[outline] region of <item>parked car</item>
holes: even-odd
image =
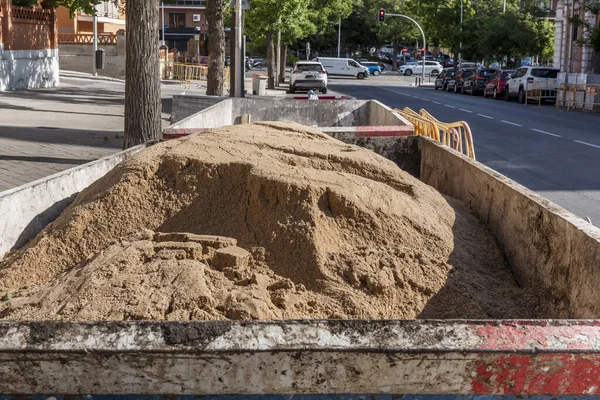
[[[449,92],[454,91],[455,89],[456,83],[459,79],[462,72],[458,70],[452,69],[450,69],[451,73],[448,78],[446,82],[446,86],[445,90]]]
[[[485,86],[483,94],[483,97],[491,96],[492,98],[497,99],[503,97],[505,92],[504,91],[506,83],[515,70],[497,70],[491,78],[488,81]]]
[[[557,82],[558,69],[546,67],[525,66],[517,69],[505,85],[505,100],[508,101],[516,97],[520,103],[526,103],[526,91],[530,90],[534,87],[543,91],[550,100],[556,100]]]
[[[198,60],[198,63],[201,65],[208,65],[208,57],[206,56],[200,56]]]
[[[461,69],[475,69],[478,67],[477,63],[473,62],[467,62],[463,61],[457,66]]]
[[[381,74],[382,70],[379,64],[380,63],[375,62],[363,61],[364,62],[360,62],[360,64],[368,68],[371,75],[377,76]]]
[[[459,93],[459,92],[464,94],[464,81],[471,75],[475,73],[475,69],[462,69],[460,70],[459,70],[457,75],[455,78],[456,81],[454,85],[453,89],[455,93]]]
[[[454,72],[454,69],[448,68],[446,68],[439,74],[435,81],[435,85],[434,86],[436,91],[438,89],[445,90],[449,80]]]
[[[479,68],[472,74],[465,78],[463,85],[463,93],[468,93],[471,95],[475,95],[479,93],[483,93],[485,86],[489,79],[493,76],[497,69],[489,68]]]
[[[323,94],[327,94],[327,72],[321,62],[309,61],[298,61],[295,65],[290,75],[289,82],[289,92],[294,94],[297,89],[302,89],[309,90],[313,89],[320,90]]]
[[[426,74],[436,75],[440,73],[443,69],[442,65],[437,62],[433,61],[420,61],[413,65],[404,65],[399,68],[399,73],[404,75],[409,76],[413,74],[421,74],[424,70]]]

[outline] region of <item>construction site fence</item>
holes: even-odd
[[[410,108],[406,107],[403,109],[394,109],[393,111],[399,114],[413,124],[415,135],[425,136],[435,140],[462,153],[475,160],[476,158],[473,140],[471,130],[468,124],[464,121],[460,121],[448,123],[439,121],[428,112],[422,108],[418,113]]]
[[[189,88],[193,83],[199,83],[208,79],[208,74],[209,68],[205,65],[180,63],[172,62],[170,61],[166,63],[161,60],[161,74],[163,79],[179,81],[187,87]],[[230,76],[230,72],[228,67],[225,67],[223,72],[224,84],[227,88],[229,86]]]
[[[556,107],[561,108],[598,112],[600,112],[600,84],[576,83],[562,83],[559,85],[556,103]]]
[[[532,101],[537,101],[539,107],[543,101],[551,100],[549,101],[556,101],[557,95],[557,90],[554,88],[549,89],[547,88],[536,88],[535,84],[530,87],[528,87],[525,93],[525,99],[526,97],[525,105]]]

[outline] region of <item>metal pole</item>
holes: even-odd
[[[93,17],[93,75],[97,77],[97,66],[96,53],[98,49],[98,39],[97,18],[97,9],[94,10],[95,13]]]
[[[281,18],[280,16],[278,21],[279,25],[277,40],[276,64],[275,73],[275,86],[279,86],[280,63],[281,61]]]
[[[506,0],[504,0],[503,5],[503,13],[507,12],[506,11]]]
[[[236,97],[243,97],[242,88],[242,83],[244,79],[244,57],[242,53],[242,0],[237,0],[237,8],[238,12],[236,14],[236,61],[237,67],[235,72],[236,78],[236,83],[235,87]]]
[[[460,22],[460,35],[459,54],[459,66],[462,62],[462,34],[463,14],[463,0],[461,0]]]
[[[337,57],[340,58],[341,46],[341,18],[340,16],[338,27],[338,40],[337,53]]]
[[[387,16],[393,16],[402,17],[407,19],[414,23],[418,28],[422,34],[423,44],[424,51],[426,52],[426,41],[424,32],[420,25],[413,19],[405,15],[399,14],[387,14]],[[423,83],[425,79],[425,58],[423,53],[423,58],[422,62],[423,62],[422,77]]]
[[[162,45],[165,45],[165,33],[164,8],[164,2],[161,2],[161,6],[162,12],[161,10],[162,22]]]

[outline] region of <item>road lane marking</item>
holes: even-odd
[[[500,121],[500,122],[511,125],[521,127],[523,126],[520,124],[514,123],[509,121],[503,120]]]
[[[585,145],[600,149],[600,146],[598,145],[592,144],[587,142],[576,140],[573,141],[584,145]]]
[[[422,99],[420,97],[416,96],[412,96],[412,97],[418,99]]]
[[[556,134],[541,130],[533,128],[532,129],[533,131],[548,135],[556,137],[563,137],[560,135]]]
[[[493,117],[482,114],[476,114],[479,116],[489,119],[494,119]]]
[[[442,103],[435,101],[431,101],[435,104],[441,105]]]
[[[461,108],[459,108],[459,110],[465,112],[469,113],[473,113],[472,111]]]
[[[394,93],[400,94],[408,97],[412,97],[410,96],[412,95],[408,94],[394,90],[380,86],[380,88],[386,90],[390,91]]]
[[[456,107],[450,105],[444,104],[444,106],[449,108],[456,109]]]

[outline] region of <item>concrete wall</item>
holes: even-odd
[[[59,82],[59,63],[57,50],[4,50],[0,49],[0,91],[36,88],[45,88],[56,87]]]
[[[174,95],[172,105],[171,123],[175,124],[180,121],[209,107],[229,98],[227,97],[205,96],[192,96]]]
[[[63,210],[67,207],[78,193],[98,179],[103,176],[121,161],[145,147],[141,145],[127,150],[50,176],[0,193],[0,247],[0,259],[9,251],[21,246],[34,237],[48,224],[58,217]]]
[[[348,127],[372,125],[410,125],[410,123],[397,114],[392,113],[390,109],[377,101],[373,100],[345,100],[309,101],[253,97],[251,98],[232,98],[231,111],[228,104],[222,112],[232,114],[233,122],[228,123],[239,124],[242,115],[250,115],[251,121],[293,121],[310,126],[329,127]],[[195,119],[187,119],[182,127],[183,119],[201,111],[223,99],[217,98],[194,96],[174,96],[171,121],[174,125],[170,128],[205,128],[214,126],[203,125],[205,119],[214,120],[214,115],[204,117],[198,114]],[[196,126],[191,125],[192,121],[196,121]]]
[[[69,44],[59,43],[60,70],[64,70],[91,73],[93,72],[93,44]],[[117,43],[112,45],[100,45],[99,48],[105,50],[105,68],[98,71],[99,75],[120,79],[125,79],[126,55],[126,35],[122,32],[117,35]]]
[[[210,105],[201,112],[198,112],[188,117],[181,120],[176,124],[172,125],[168,129],[176,129],[189,128],[193,129],[198,128],[215,128],[234,124],[233,113],[232,111],[233,107],[234,99],[224,99],[215,104]],[[184,98],[174,99],[174,107],[177,100],[180,103],[185,102],[185,96],[176,96]]]
[[[0,322],[0,392],[4,395],[38,394],[67,395],[160,395],[158,399],[178,399],[177,395],[362,394],[359,398],[379,399],[363,394],[388,395],[380,400],[391,399],[404,394],[496,395],[500,398],[533,395],[588,395],[599,394],[598,363],[600,359],[600,327],[592,321],[570,322],[547,321],[544,325],[534,321],[329,321],[304,321],[106,322],[80,324],[55,322]]]
[[[521,284],[536,291],[548,308],[548,313],[556,318],[600,318],[600,234],[600,229],[592,225],[513,181],[459,153],[425,138],[420,138],[421,164],[420,176],[421,180],[447,195],[462,201],[485,223],[498,240],[517,279]]]
[[[86,73],[93,73],[93,59],[92,55],[65,55],[61,53],[60,56],[60,69],[66,71],[74,71]],[[125,79],[125,56],[109,56],[106,56],[105,64],[105,68],[97,71],[99,75],[118,79]]]

